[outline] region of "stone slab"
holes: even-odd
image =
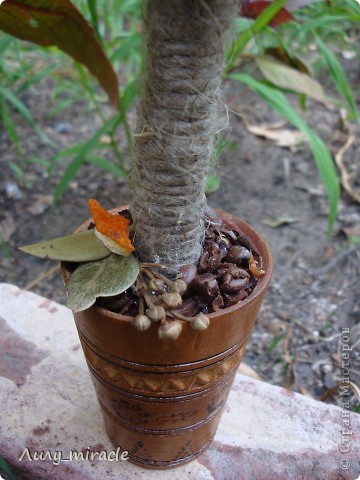
[[[109,453],[114,449],[107,437],[95,395],[79,343],[71,312],[63,306],[9,284],[0,284],[0,452],[25,480],[88,480],[109,479],[132,480],[265,480],[354,480],[360,477],[360,416],[334,406],[321,403],[275,386],[237,375],[214,440],[210,448],[195,461],[172,470],[144,470],[126,461],[95,460],[68,460],[71,450],[75,452],[105,451]],[[45,459],[35,458],[42,453],[50,458]]]

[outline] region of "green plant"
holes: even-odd
[[[135,245],[141,264],[165,264],[168,268],[178,270],[183,264],[196,263],[200,254],[204,232],[203,220],[205,180],[215,149],[217,110],[213,107],[220,82],[219,73],[225,46],[224,33],[237,2],[230,0],[223,7],[215,0],[211,3],[219,18],[215,32],[210,33],[209,25],[214,19],[200,3],[190,17],[186,6],[170,2],[164,6],[156,0],[148,4],[146,21],[148,38],[142,101],[139,106],[134,146],[136,160],[132,174],[134,192],[132,210],[135,233]],[[42,8],[34,8],[33,0],[24,0],[25,10],[19,1],[8,0],[0,11],[0,29],[42,45],[55,45],[85,65],[97,78],[118,111],[108,119],[103,115],[100,103],[82,67],[77,65],[79,78],[103,124],[88,141],[61,152],[52,160],[50,172],[63,157],[74,155],[55,190],[55,202],[59,199],[85,162],[91,162],[117,175],[126,174],[124,159],[117,148],[114,133],[121,123],[127,133],[128,144],[132,147],[132,138],[126,115],[137,93],[136,75],[120,92],[120,105],[117,76],[100,43],[105,44],[113,27],[104,3],[103,15],[91,0],[87,2],[96,35],[76,8],[67,0],[58,0],[50,5],[46,0]],[[334,224],[339,193],[336,171],[326,146],[285,98],[283,92],[293,92],[300,96],[303,106],[305,94],[323,102],[325,96],[321,85],[310,76],[309,72],[292,51],[282,36],[270,27],[283,12],[284,0],[277,0],[259,13],[253,24],[245,28],[243,22],[239,22],[239,36],[228,53],[227,77],[243,83],[257,92],[269,105],[307,135],[318,169],[328,192],[330,209],[329,228]],[[85,299],[76,305],[70,302],[74,309],[88,308],[98,296],[116,295],[127,289],[139,274],[139,267],[128,250],[125,259],[116,257],[123,254],[96,225],[96,230],[87,233],[87,258],[73,258],[74,236],[57,241],[24,248],[30,253],[67,261],[91,262],[79,267],[68,284],[70,300],[74,298],[72,287],[79,298]],[[334,59],[325,49],[316,31],[308,29],[316,38],[342,94],[354,113],[355,107],[349,88]],[[119,162],[116,167],[96,153],[101,138],[107,132]],[[258,80],[246,73],[236,73],[239,60],[254,61],[266,80]],[[130,52],[120,46],[113,52],[113,59],[123,58]],[[93,249],[98,251],[99,239],[103,243],[101,257],[94,256]],[[122,8],[135,9],[136,2],[126,2]],[[256,272],[255,260],[249,259],[249,268]],[[137,32],[127,38],[137,44]],[[84,235],[76,235],[79,246],[84,240]],[[114,274],[107,276],[107,271],[118,271],[119,278]],[[199,29],[188,26],[192,20]],[[181,193],[181,202],[173,200]],[[113,3],[114,13],[120,8]],[[169,17],[174,22],[166,25]],[[291,36],[298,38],[290,28]],[[190,83],[187,72],[193,76]],[[285,20],[293,19],[288,13]],[[97,283],[104,283],[100,290]],[[94,284],[93,275],[99,281]],[[177,8],[183,12],[178,16]]]
[[[13,471],[8,463],[5,458],[0,455],[0,474],[6,475],[6,478],[9,480],[20,480],[20,479]]]
[[[22,152],[18,134],[12,115],[12,110],[16,110],[30,127],[36,130],[39,135],[45,142],[49,142],[49,140],[42,130],[38,128],[29,110],[20,97],[25,90],[32,88],[49,75],[57,67],[54,62],[40,71],[36,60],[25,61],[24,57],[19,47],[19,42],[7,35],[3,35],[0,40],[0,119],[7,130],[10,139],[16,147],[17,153],[21,156]],[[16,164],[11,167],[16,171]]]
[[[228,65],[226,70],[229,78],[245,84],[260,95],[269,106],[306,135],[318,170],[327,192],[329,207],[328,229],[331,233],[336,217],[340,190],[338,177],[333,159],[326,145],[283,95],[291,93],[298,95],[301,108],[306,110],[306,96],[310,97],[322,103],[332,101],[347,109],[349,119],[360,119],[353,93],[345,73],[335,54],[324,42],[329,41],[345,42],[346,34],[355,29],[359,18],[359,11],[351,1],[342,2],[332,1],[330,5],[315,3],[306,8],[292,14],[284,9],[285,1],[277,0],[270,4],[266,2],[245,2],[250,9],[244,11],[256,20],[247,21],[241,17],[237,22],[238,35],[233,48],[228,49]],[[308,45],[315,41],[320,55],[316,55],[313,64],[318,68],[320,59],[321,67],[327,69],[334,84],[341,97],[341,101],[330,99],[326,94],[323,87],[311,74],[311,70],[302,60],[302,54],[309,58]],[[259,80],[252,72],[246,73],[249,63],[255,64],[264,78]],[[350,46],[357,56],[356,46]],[[242,73],[236,73],[240,67]],[[339,28],[339,21],[343,22]]]
[[[29,161],[23,153],[11,109],[17,110],[31,128],[35,129],[42,138],[49,143],[48,139],[35,123],[29,110],[21,100],[22,94],[50,76],[54,79],[54,99],[56,106],[49,114],[56,117],[65,109],[84,98],[84,91],[87,97],[89,113],[96,111],[103,124],[98,128],[109,136],[111,142],[101,143],[101,136],[94,132],[91,138],[73,146],[75,152],[88,145],[85,156],[73,159],[74,165],[64,173],[59,186],[55,193],[55,201],[59,199],[59,192],[66,190],[69,181],[86,162],[123,177],[128,171],[129,167],[124,158],[129,156],[132,146],[132,140],[127,116],[138,90],[137,77],[141,60],[140,48],[141,34],[139,30],[140,18],[140,2],[136,0],[121,2],[103,0],[98,2],[82,1],[75,2],[80,9],[92,22],[105,53],[111,59],[112,73],[101,64],[106,57],[100,56],[101,61],[95,62],[102,83],[115,103],[120,95],[121,101],[116,112],[103,112],[107,100],[94,87],[94,83],[81,65],[75,61],[75,69],[70,65],[61,49],[73,54],[70,47],[63,38],[58,45],[54,39],[39,40],[31,37],[32,33],[22,27],[22,38],[28,38],[43,45],[54,44],[46,49],[35,44],[24,44],[7,35],[0,34],[0,78],[1,82],[0,101],[0,119],[8,131],[9,137],[18,150],[18,162],[10,165],[17,178],[22,181],[24,164]],[[59,150],[52,159],[44,160],[49,164],[49,174],[58,166],[58,162],[67,156],[71,149]],[[128,144],[120,151],[115,139],[119,125],[125,129]],[[121,81],[119,87],[114,88],[114,70],[121,70]],[[87,41],[92,47],[90,55],[97,57],[96,44],[91,35]],[[5,16],[2,21],[3,28],[11,33],[11,24]],[[21,14],[21,6],[17,5],[16,15],[24,22],[24,14]],[[119,115],[117,124],[113,128],[111,118],[115,115]],[[88,37],[77,36],[78,45]],[[110,151],[109,159],[104,158],[104,151]],[[66,71],[66,75],[58,73],[60,68]],[[109,15],[110,11],[116,12],[117,20],[113,14]],[[84,57],[83,61],[91,68],[90,64]],[[71,8],[64,14],[70,15]],[[33,22],[40,21],[34,17]],[[15,7],[9,2],[11,9]],[[68,7],[69,2],[63,2]],[[66,36],[64,29],[61,33]]]
[[[306,96],[310,96],[321,102],[332,100],[341,107],[347,107],[349,118],[359,118],[353,92],[339,60],[327,44],[349,48],[358,56],[356,43],[351,43],[348,38],[351,34],[355,36],[359,10],[352,0],[312,3],[306,8],[290,13],[283,8],[287,3],[283,0],[277,0],[264,9],[267,2],[243,2],[243,14],[254,19],[239,17],[236,22],[237,38],[227,52],[227,73],[229,78],[244,83],[255,91],[274,109],[288,121],[305,133],[327,192],[329,201],[329,232],[335,221],[340,189],[338,179],[331,156],[326,146],[313,129],[301,118],[301,114],[282,97],[280,103],[275,100],[279,91],[284,94],[295,93],[299,98],[300,106],[306,109]],[[85,163],[90,163],[120,176],[128,174],[129,165],[126,159],[133,147],[128,118],[128,113],[138,93],[138,78],[141,61],[141,43],[140,0],[128,0],[124,2],[80,0],[74,3],[91,23],[98,39],[115,70],[120,72],[120,105],[115,123],[103,111],[104,100],[94,89],[93,83],[80,65],[77,66],[78,78],[56,78],[55,99],[60,98],[52,114],[57,114],[82,97],[85,90],[89,103],[89,112],[96,111],[103,123],[89,140],[57,153],[50,162],[49,173],[53,171],[64,158],[76,154],[63,174],[55,191],[55,201],[59,200],[71,181]],[[58,62],[52,63],[42,72],[32,78],[28,73],[31,69],[25,56],[19,50],[18,43],[5,36],[0,41],[0,54],[17,44],[17,57],[21,58],[20,69],[15,75],[26,79],[16,91],[11,85],[3,85],[0,94],[0,114],[11,139],[20,151],[21,147],[9,109],[9,104],[20,112],[29,124],[36,128],[30,113],[18,97],[20,93],[56,70]],[[322,86],[314,80],[310,70],[301,59],[309,57],[308,45],[315,42],[321,55],[312,54],[314,71],[327,68],[341,99],[331,99],[326,95]],[[126,133],[127,145],[120,151],[116,141],[116,133],[121,126]],[[249,63],[255,63],[265,80],[258,79],[247,67]],[[218,180],[213,175],[209,180],[209,191],[218,188]],[[117,163],[104,158],[104,150],[110,150]],[[101,141],[100,131],[108,135],[111,141],[104,145]],[[11,166],[17,176],[22,176],[21,164]],[[0,71],[4,71],[9,79],[15,76],[8,67],[4,70],[1,62]],[[61,59],[62,52],[51,47],[54,53]],[[233,76],[241,66],[241,76]],[[32,46],[42,54],[45,50]],[[77,155],[83,149],[83,154]]]
[[[141,34],[139,30],[140,20],[140,0],[130,0],[125,2],[107,1],[94,2],[90,1],[75,2],[82,12],[88,15],[98,38],[115,71],[120,71],[119,94],[119,104],[117,110],[110,116],[103,112],[104,100],[94,88],[94,84],[81,64],[75,64],[78,75],[78,81],[70,80],[72,98],[64,100],[53,113],[59,114],[59,108],[65,108],[83,96],[85,91],[89,102],[89,112],[96,112],[102,123],[101,127],[95,132],[90,139],[59,152],[52,158],[49,173],[53,171],[64,158],[74,156],[65,170],[54,192],[54,202],[58,201],[66,190],[70,182],[85,163],[90,163],[121,178],[129,173],[129,164],[126,160],[132,150],[132,137],[129,124],[128,113],[133,104],[138,92],[138,77],[141,61]],[[127,144],[121,151],[117,145],[116,136],[119,128],[123,128],[126,134]],[[56,95],[60,97],[67,86],[68,80],[59,80]],[[104,153],[110,150],[115,162],[104,157]],[[101,140],[106,133],[110,141],[104,144]]]
[[[273,339],[271,343],[267,348],[266,350],[260,358],[257,364],[257,367],[260,368],[269,358],[272,352],[275,351],[280,342],[284,339],[285,335],[286,334],[280,334]]]

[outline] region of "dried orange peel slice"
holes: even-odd
[[[99,239],[103,242],[106,247],[114,253],[127,257],[135,250],[129,237],[128,230],[131,221],[127,218],[118,214],[114,215],[105,210],[95,199],[90,199],[88,202],[89,207],[95,226],[95,233]]]

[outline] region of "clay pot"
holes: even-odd
[[[185,322],[180,337],[175,341],[163,341],[158,338],[158,324],[153,324],[146,332],[138,332],[131,324],[132,318],[114,313],[96,306],[73,315],[104,418],[108,434],[114,445],[128,451],[131,461],[144,467],[157,468],[170,468],[194,459],[209,446],[216,431],[222,410],[244,352],[272,274],[272,257],[268,246],[256,231],[238,218],[222,211],[217,211],[221,218],[248,239],[262,257],[265,274],[249,297],[238,304],[209,315],[210,325],[206,331],[195,331]],[[62,274],[65,281],[70,276],[66,264],[62,264]],[[79,228],[85,229],[88,223]]]

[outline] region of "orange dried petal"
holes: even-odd
[[[135,251],[128,234],[128,228],[130,224],[130,220],[123,216],[117,214],[113,215],[106,210],[94,199],[90,199],[88,202],[89,208],[97,231],[110,238],[122,247],[130,251]]]
[[[266,272],[262,269],[259,269],[255,260],[253,256],[251,256],[249,260],[249,269],[252,275],[253,275],[257,278],[263,277],[264,276]]]

